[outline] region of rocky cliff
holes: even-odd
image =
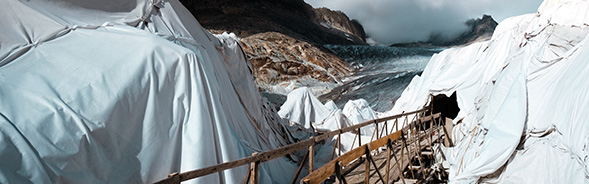
[[[437,44],[442,45],[462,45],[472,43],[478,40],[486,40],[490,39],[495,29],[498,24],[490,15],[483,15],[482,18],[472,19],[465,22],[465,24],[468,28],[466,32],[462,33],[461,35],[454,39],[446,42],[441,41],[437,41]],[[436,40],[430,40],[435,43],[436,43]]]
[[[257,81],[266,84],[274,84],[295,79],[299,79],[306,76],[325,82],[336,82],[339,78],[343,77],[351,72],[350,67],[338,57],[328,52],[325,52],[317,47],[312,46],[310,43],[292,38],[276,32],[270,32],[256,34],[242,39],[243,50],[246,52],[247,56],[255,69],[253,72],[256,77]]]
[[[357,20],[350,20],[348,16],[344,13],[340,11],[334,11],[327,8],[319,8],[315,9],[314,8],[315,18],[314,22],[331,30],[331,32],[340,34],[340,36],[345,36],[345,38],[358,44],[360,38],[361,42],[359,42],[364,44],[366,35],[362,26]],[[345,35],[341,35],[342,32]]]
[[[482,18],[472,19],[465,21],[467,28],[464,32],[455,38],[449,39],[445,38],[441,33],[432,33],[427,41],[423,42],[418,42],[406,43],[394,44],[391,46],[410,47],[425,47],[432,46],[436,47],[443,46],[450,46],[467,45],[479,41],[487,40],[491,38],[495,29],[498,24],[490,15],[483,15]]]
[[[320,44],[364,44],[364,32],[361,26],[356,23],[352,23],[346,15],[342,13],[329,10],[324,8],[318,9],[313,8],[302,0],[206,0],[192,1],[184,0],[182,2],[200,22],[203,27],[214,30],[220,30],[232,32],[242,38],[259,33],[270,32],[278,32],[294,38]],[[350,38],[341,36],[347,33]]]
[[[351,70],[347,62],[334,55],[328,50],[322,47],[323,44],[365,44],[365,34],[361,25],[356,21],[350,20],[344,13],[323,8],[315,9],[301,0],[212,0],[190,1],[181,1],[199,21],[202,26],[214,33],[233,32],[240,38],[247,56],[254,67],[253,72],[259,85],[265,87],[278,84],[285,81],[303,78],[309,78],[320,81],[337,82],[344,76],[351,74]]]

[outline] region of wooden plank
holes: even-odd
[[[308,149],[309,155],[309,169],[308,167],[309,173],[313,171],[314,169],[314,144],[311,144],[309,147],[309,151]],[[310,138],[313,139],[313,137]]]
[[[398,145],[393,145],[391,150],[394,160],[390,161],[396,164],[391,164],[391,167],[388,167],[391,169],[389,177],[392,181],[398,180],[400,178],[405,178],[402,176],[402,172],[410,163],[410,158],[401,156],[405,154],[402,150],[406,150],[401,145],[397,144]],[[350,172],[350,175],[346,175],[346,180],[352,183],[363,183],[365,178],[364,169],[362,168],[358,168]],[[386,159],[387,155],[383,153],[373,156],[371,156],[374,160],[379,166],[381,173],[387,169],[386,164]],[[375,174],[372,174],[371,181],[369,182],[373,183],[378,182],[374,180]],[[426,143],[423,140],[422,143]],[[402,160],[399,159],[400,156]],[[371,173],[373,170],[371,168]]]
[[[309,139],[298,143],[292,144],[276,149],[261,153],[257,155],[248,157],[241,159],[220,164],[204,168],[186,172],[184,173],[180,173],[178,177],[183,181],[210,174],[237,167],[259,161],[260,163],[277,158],[301,149],[305,148],[314,143],[314,140]],[[173,180],[170,178],[165,179],[155,183],[172,183]]]
[[[453,126],[452,120],[448,118],[446,118],[444,126],[442,126],[443,131],[445,135],[445,141],[446,145],[444,146],[450,147],[454,147],[451,137],[452,136],[451,133],[453,132],[449,131],[448,130],[449,127],[451,129]]]
[[[335,165],[337,161],[341,161],[343,165],[346,165],[365,154],[367,149],[367,144],[366,144],[354,149],[331,161],[326,164],[322,167],[317,169],[316,171],[311,173],[303,179],[303,182],[308,183],[319,183],[323,181],[335,172]],[[394,133],[380,139],[374,141],[370,143],[370,151],[371,151],[386,144],[389,139],[395,140],[401,137],[402,133],[400,130]]]
[[[432,121],[432,120],[440,117],[441,115],[441,113],[435,113],[437,114],[427,116],[420,118],[419,117],[419,122],[420,120],[423,124],[423,122],[427,122]]]

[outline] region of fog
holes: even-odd
[[[491,15],[498,23],[506,18],[527,13],[535,13],[542,1],[540,0],[520,0],[516,1],[510,0],[442,0],[304,0],[315,8],[322,7],[343,11],[352,19],[358,20],[363,26],[368,36],[377,42],[383,44],[400,43],[418,41],[426,41],[432,33],[441,33],[443,37],[451,38],[456,36],[463,32],[466,28],[464,24],[465,21],[472,18],[481,18],[483,14]]]

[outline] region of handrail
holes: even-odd
[[[438,113],[437,114],[431,115],[424,117],[420,118],[419,121],[415,121],[402,128],[402,129],[386,136],[371,142],[367,143],[348,152],[335,159],[332,160],[320,168],[316,170],[311,173],[306,177],[302,179],[303,183],[319,183],[323,181],[333,174],[339,161],[344,166],[365,154],[365,151],[371,151],[383,146],[388,143],[389,140],[392,141],[396,140],[402,137],[403,132],[413,127],[417,124],[439,118],[442,114]]]
[[[402,117],[427,111],[427,107],[419,110],[404,113],[387,117],[371,120],[348,127],[328,132],[318,136],[309,138],[309,139],[264,152],[259,153],[248,157],[203,168],[180,173],[173,173],[167,176],[168,178],[156,182],[157,184],[176,183],[219,172],[252,163],[262,163],[291,153],[305,148],[311,146],[320,141],[342,133],[351,132],[368,125],[379,123]]]

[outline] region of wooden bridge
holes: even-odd
[[[449,144],[450,142],[448,132],[444,127],[444,123],[440,114],[433,114],[425,115],[432,110],[424,107],[424,109],[369,121],[360,124],[321,134],[303,141],[265,152],[255,153],[249,157],[183,173],[171,173],[167,178],[155,183],[176,183],[238,167],[249,164],[249,175],[244,179],[244,183],[258,183],[258,167],[261,163],[287,155],[299,150],[308,149],[291,182],[295,184],[306,164],[310,173],[299,182],[303,183],[320,183],[326,181],[330,183],[336,182],[343,183],[390,183],[394,182],[406,184],[411,183],[420,183],[433,180],[444,183],[444,172],[435,172],[430,167],[435,160],[434,153],[441,153],[438,147],[433,145],[442,142],[444,137]],[[315,170],[313,148],[322,141],[328,139],[336,137],[337,142],[333,148],[331,161]],[[357,134],[351,145],[359,144],[353,149],[343,154],[339,151],[342,145],[341,138],[342,134],[349,132]],[[370,140],[362,140],[360,135],[360,128],[371,125],[376,125]],[[389,130],[399,130],[393,132]]]

